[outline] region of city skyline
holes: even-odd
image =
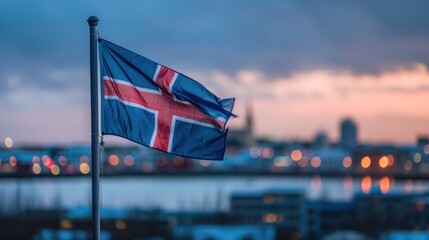
[[[415,4],[386,1],[375,3],[369,1],[351,3],[334,1],[330,5],[313,1],[286,4],[279,0],[268,4],[252,1],[231,3],[227,1],[200,5],[191,1],[185,3],[129,1],[127,7],[113,2],[94,2],[77,1],[68,3],[46,2],[42,4],[15,1],[0,3],[0,23],[2,34],[0,41],[0,92],[0,111],[6,115],[0,121],[0,141],[10,136],[16,144],[59,144],[90,143],[89,100],[89,38],[86,20],[92,14],[100,19],[100,35],[145,56],[171,67],[199,81],[221,97],[237,97],[236,113],[241,117],[230,121],[231,129],[241,127],[245,120],[245,104],[252,101],[256,136],[270,136],[276,139],[297,139],[312,140],[317,132],[324,131],[332,142],[339,139],[339,124],[342,118],[351,118],[357,123],[359,143],[378,143],[414,144],[419,135],[429,135],[429,112],[424,109],[429,103],[429,49],[425,43],[429,41],[429,17],[424,10],[428,3],[416,0]]]

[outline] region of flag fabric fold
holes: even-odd
[[[146,146],[181,156],[198,159],[219,160],[223,159],[225,150],[227,133],[226,124],[233,115],[234,98],[220,99],[198,82],[180,73],[103,39],[99,39],[99,48],[102,98],[101,103],[101,129],[103,135],[116,135]]]

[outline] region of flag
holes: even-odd
[[[102,98],[101,103],[101,130],[103,135],[116,135],[140,144],[166,152],[186,157],[199,159],[218,160],[223,159],[225,150],[227,133],[226,124],[231,116],[236,116],[232,113],[234,98],[220,99],[198,82],[180,73],[103,39],[99,39],[99,48]]]

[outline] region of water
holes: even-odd
[[[309,199],[324,199],[338,201],[346,201],[351,199],[354,193],[365,192],[377,187],[387,194],[392,192],[407,193],[420,192],[428,190],[428,185],[425,181],[402,180],[395,180],[390,178],[376,179],[354,179],[350,177],[340,178],[327,178],[316,175],[311,177],[143,177],[127,177],[103,178],[101,184],[101,193],[102,207],[109,208],[161,208],[165,210],[179,210],[183,211],[229,209],[229,196],[236,191],[257,191],[295,189],[301,189]],[[63,207],[67,208],[80,206],[89,207],[91,202],[91,178],[54,178],[38,179],[0,179],[0,207],[7,210],[20,205],[47,208]]]

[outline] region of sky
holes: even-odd
[[[332,142],[338,141],[340,120],[351,117],[358,126],[359,142],[377,143],[414,144],[418,135],[429,135],[429,57],[429,2],[422,0],[400,1],[391,0],[369,1],[329,1],[239,0],[197,1],[193,0],[175,1],[158,0],[102,1],[77,0],[73,1],[34,1],[18,0],[0,2],[0,126],[0,142],[7,137],[12,137],[15,144],[70,144],[90,142],[89,45],[89,30],[86,19],[93,14],[99,18],[99,32],[101,37],[194,78],[222,98],[236,97],[235,112],[240,116],[230,121],[230,129],[243,127],[246,103],[252,105],[256,135],[278,139],[312,140],[317,132],[325,131]]]

